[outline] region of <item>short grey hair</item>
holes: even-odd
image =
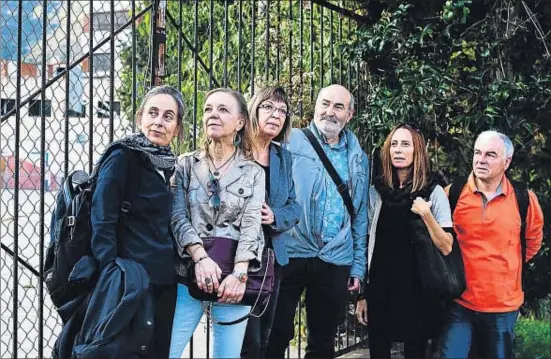
[[[349,110],[354,110],[355,106],[355,99],[352,93],[350,93],[350,99],[349,106]]]
[[[505,158],[512,158],[514,153],[514,147],[512,142],[510,138],[504,134],[498,131],[494,130],[490,130],[480,133],[476,140],[477,143],[479,139],[483,139],[498,138],[502,141],[504,148],[504,154]]]

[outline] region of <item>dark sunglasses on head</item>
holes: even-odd
[[[210,193],[209,202],[209,206],[215,210],[216,211],[218,211],[220,207],[220,187],[219,180],[216,178],[211,174],[209,175],[210,179],[207,185],[208,189]]]

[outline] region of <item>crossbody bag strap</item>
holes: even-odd
[[[319,143],[315,136],[310,129],[306,128],[302,128],[301,130],[309,141],[315,151],[320,159],[326,170],[337,187],[338,192],[342,197],[344,203],[351,217],[353,217],[354,213],[354,209],[352,199],[349,192],[348,186],[344,183]]]

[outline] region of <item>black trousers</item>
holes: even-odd
[[[166,285],[150,284],[150,291],[152,292],[155,308],[155,315],[154,317],[155,327],[152,338],[150,342],[146,356],[148,358],[158,358],[160,359],[169,358],[170,345],[172,330],[177,293],[177,284]]]
[[[350,271],[350,266],[337,266],[323,261],[318,258],[292,258],[287,266],[283,267],[283,277],[281,283],[273,325],[266,354],[266,358],[284,358],[286,349],[294,336],[294,319],[297,306],[303,291],[306,290],[305,301],[307,318],[306,319],[308,334],[305,358],[333,358],[336,332],[347,297],[347,288]]]
[[[378,334],[376,330],[374,330],[369,332],[369,336],[368,340],[369,344],[370,358],[375,359],[391,359],[391,345],[392,343],[389,337],[384,335]],[[404,342],[404,355],[405,359],[422,359],[426,358],[427,345],[427,341],[421,341],[417,342]]]
[[[241,358],[253,359],[258,358],[262,359],[266,357],[266,352],[274,318],[282,275],[282,267],[275,263],[274,287],[270,299],[270,301],[263,314],[260,318],[252,317],[248,319],[247,327],[241,352]]]

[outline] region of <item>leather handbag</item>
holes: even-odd
[[[275,278],[275,268],[274,270],[275,256],[272,248],[265,248],[263,252],[261,266],[259,270],[248,270],[248,278],[244,296],[239,304],[252,306],[250,314],[237,320],[230,322],[219,322],[218,324],[226,325],[235,324],[246,319],[251,315],[256,312],[259,305],[265,308],[259,312],[263,313],[269,302],[271,294],[273,290]],[[220,282],[233,272],[235,255],[237,249],[238,241],[230,238],[218,237],[208,237],[202,239],[204,248],[210,258],[220,267],[222,274]],[[188,288],[190,295],[197,300],[213,302],[217,302],[219,299],[216,292],[208,293],[200,289],[197,285],[195,273],[195,263],[190,261],[189,279]]]
[[[460,297],[466,288],[466,283],[462,255],[460,247],[458,242],[454,234],[452,250],[448,255],[443,255],[440,251],[434,244],[424,224],[418,222],[414,227],[419,241],[416,242],[416,248],[418,267],[424,292],[430,296],[446,300],[453,299]]]

